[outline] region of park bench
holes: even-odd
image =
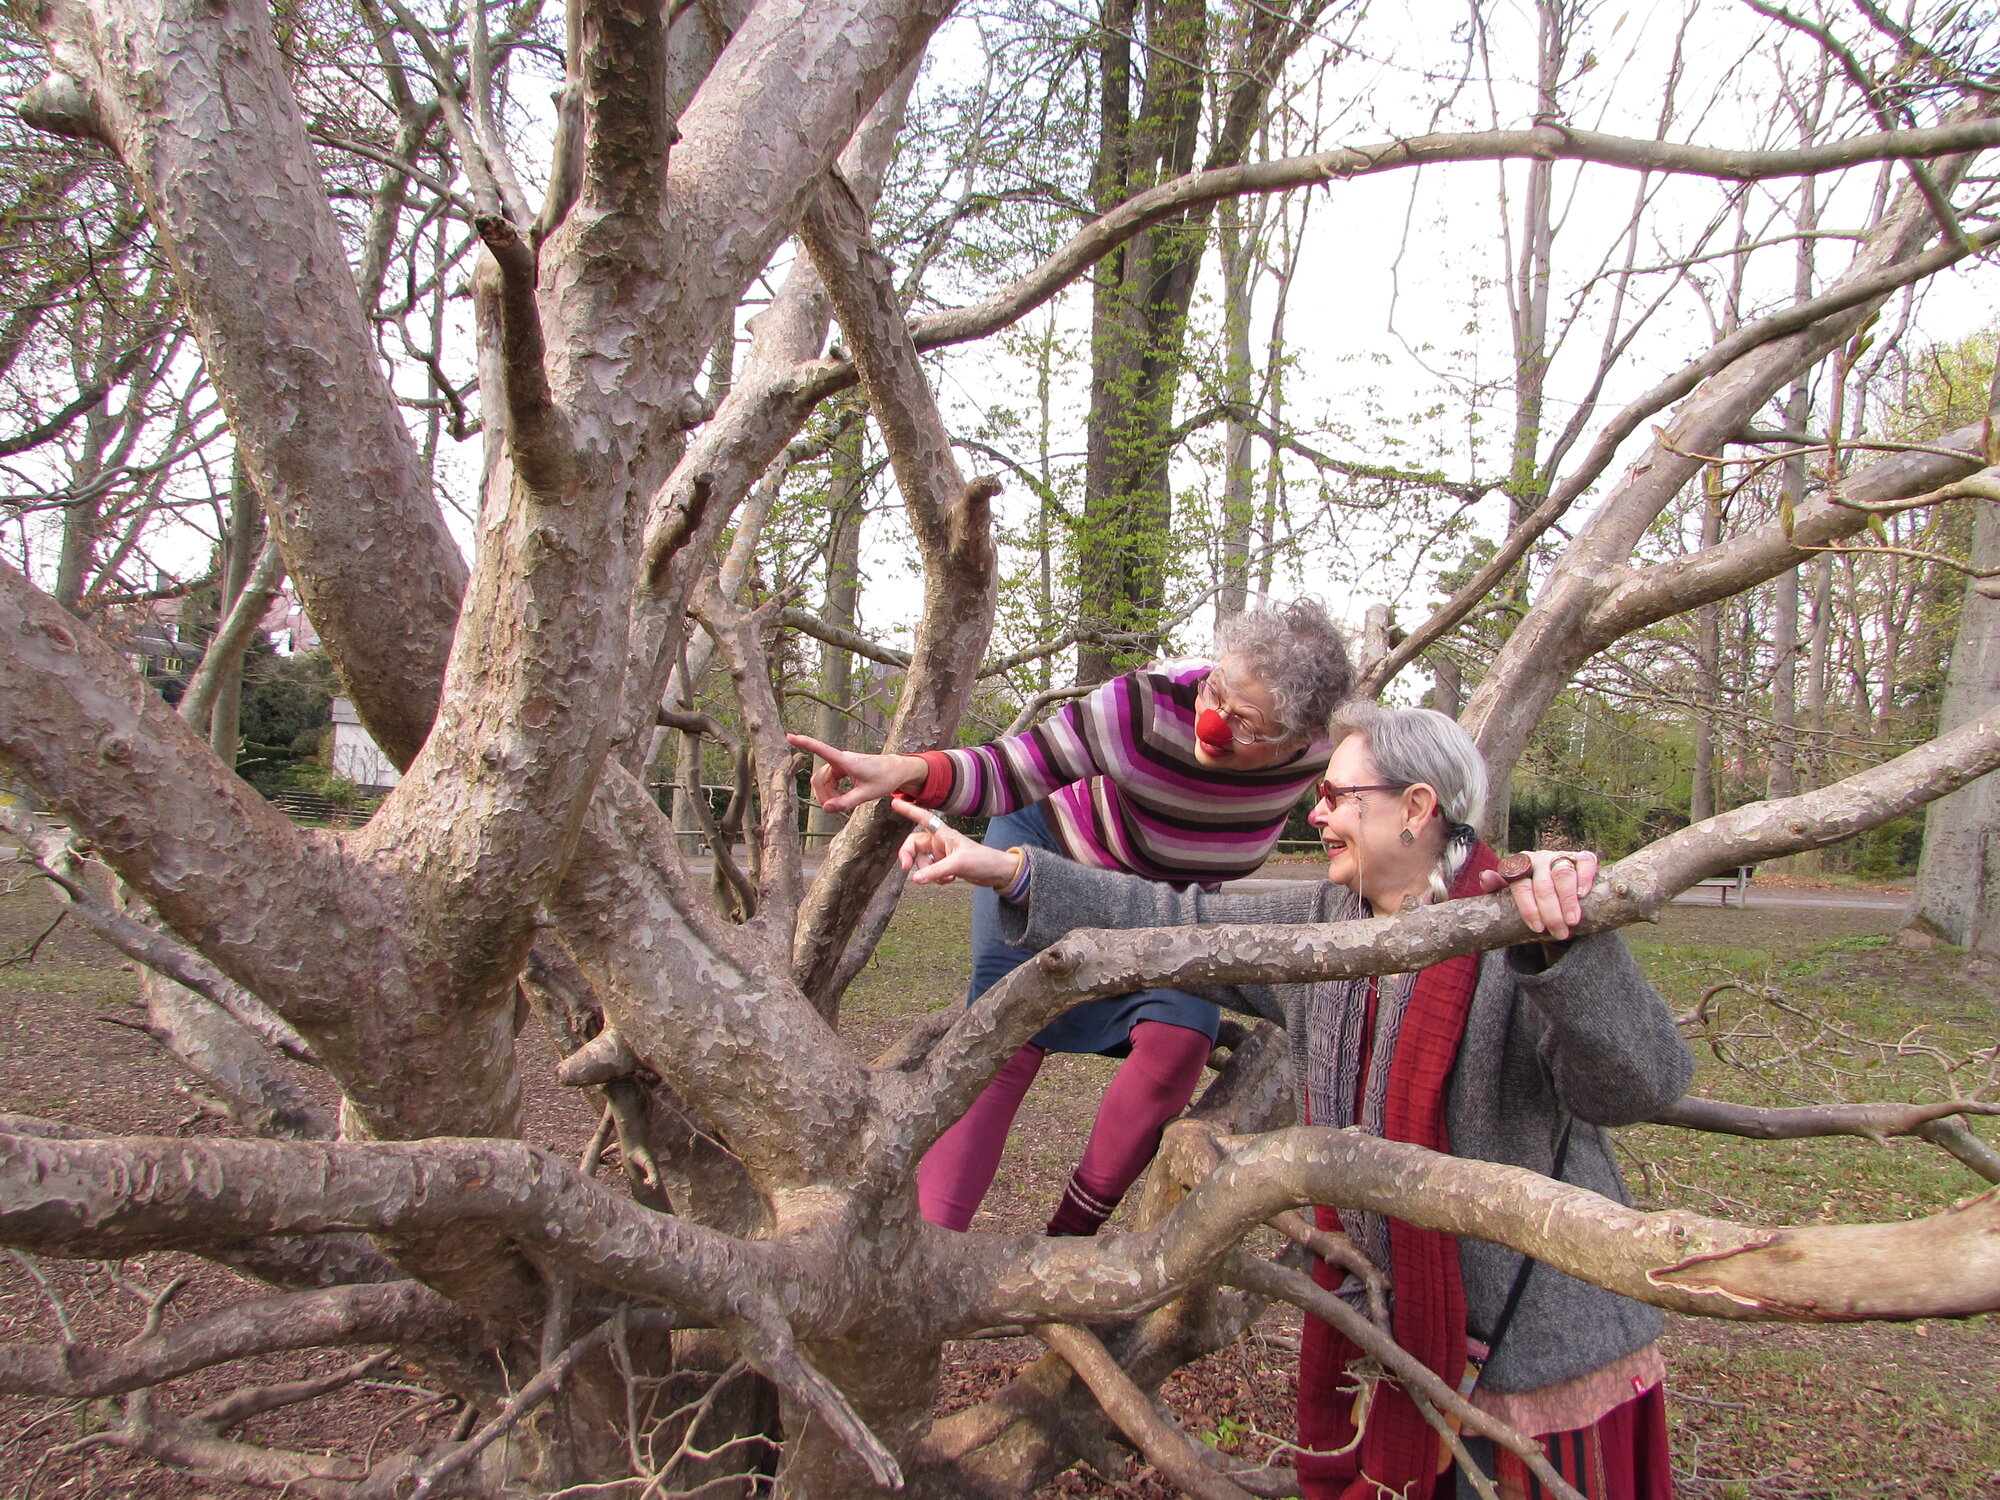
[[[1727,907],[1730,903],[1730,895],[1734,891],[1739,906],[1746,904],[1748,886],[1753,870],[1752,866],[1744,865],[1736,868],[1733,872],[1704,879],[1694,884],[1693,890],[1714,889],[1718,891],[1721,905]]]

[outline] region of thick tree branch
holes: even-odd
[[[1000,486],[990,479],[964,482],[926,373],[908,331],[890,264],[870,242],[865,211],[849,186],[835,174],[813,201],[799,228],[854,352],[924,562],[925,606],[902,697],[886,741],[890,749],[927,748],[948,740],[969,702],[991,630],[997,598],[997,558],[991,539],[990,502]],[[831,981],[840,970],[855,924],[887,870],[900,836],[887,805],[873,804],[851,818],[836,836],[804,906],[792,958],[801,988],[825,1014],[832,1014],[840,999]]]
[[[1924,1136],[1926,1126],[1949,1117],[1964,1115],[2000,1115],[2000,1103],[1969,1101],[1943,1101],[1926,1104],[1831,1104],[1785,1108],[1757,1107],[1688,1095],[1652,1119],[1654,1123],[1762,1140],[1786,1140],[1851,1134],[1884,1145],[1891,1136]]]
[[[581,201],[588,212],[646,215],[656,212],[664,184],[668,148],[679,136],[665,110],[667,6],[642,0],[578,0],[581,53],[579,72],[583,121]]]
[[[1837,489],[1800,508],[1788,530],[1777,518],[1719,544],[1651,565],[1605,570],[1602,593],[1585,617],[1582,634],[1599,648],[1656,621],[1752,587],[1810,559],[1811,553],[1867,529],[1872,507],[1894,502],[1909,503],[1978,474],[2000,478],[2000,470],[1980,471],[1985,424],[1974,424],[1952,433],[1937,447],[1962,451],[1961,460],[1940,452],[1902,453],[1886,456],[1848,476]]]
[[[476,230],[501,270],[501,326],[508,451],[517,475],[535,492],[559,497],[574,483],[575,467],[567,424],[550,391],[546,366],[546,350],[537,298],[536,252],[507,218],[483,214],[475,219]]]
[[[927,557],[943,557],[951,543],[950,511],[964,497],[965,483],[952,452],[952,444],[915,347],[908,335],[890,265],[869,239],[866,210],[844,178],[834,171],[808,207],[799,229],[854,352],[875,420],[883,435],[912,526]]]
[[[565,887],[562,911],[568,945],[603,1000],[606,1017],[646,1066],[665,1080],[696,1117],[721,1137],[761,1186],[771,1189],[824,1181],[851,1161],[850,1123],[866,1105],[867,1079],[861,1061],[772,965],[765,945],[723,919],[689,875],[657,806],[635,777],[610,769],[586,827],[586,845],[577,867],[590,873]]]
[[[478,1336],[476,1323],[437,1292],[408,1280],[301,1292],[241,1303],[199,1316],[117,1346],[0,1344],[0,1394],[95,1399],[152,1386],[205,1368],[255,1356],[314,1348]]]
[[[629,1295],[666,1303],[711,1323],[759,1322],[770,1316],[762,1300],[778,1266],[769,1247],[745,1244],[614,1195],[555,1157],[516,1141],[441,1138],[417,1143],[350,1144],[134,1138],[69,1141],[0,1136],[0,1241],[41,1254],[119,1258],[167,1247],[200,1249],[272,1234],[316,1234],[345,1230],[402,1235],[464,1232],[472,1226],[499,1230],[547,1262]]]
[[[799,257],[772,304],[750,320],[750,345],[726,397],[710,422],[693,438],[666,484],[652,498],[646,525],[645,555],[649,562],[633,601],[632,635],[618,743],[620,761],[636,772],[650,756],[652,741],[647,726],[680,651],[685,608],[721,532],[758,479],[792,446],[796,461],[804,462],[818,445],[792,442],[821,397],[801,391],[797,368],[817,355],[826,338],[831,312],[810,257]],[[869,204],[879,191],[918,68],[912,63],[883,93],[839,158],[840,169]],[[680,550],[669,550],[664,538],[698,513]]]
[[[428,732],[465,577],[379,358],[265,10],[169,3],[156,8],[106,0],[83,0],[39,11],[44,38],[127,168],[170,261],[209,376],[221,393],[246,464],[265,503],[294,581],[370,731],[392,761],[406,765]]]
[[[1167,1481],[1198,1500],[1254,1500],[1254,1496],[1220,1472],[1209,1467],[1190,1438],[1162,1414],[1124,1372],[1099,1339],[1087,1329],[1059,1324],[1044,1324],[1033,1329],[1036,1337],[1068,1362],[1088,1386],[1102,1409]]]
[[[638,1072],[642,1065],[615,1028],[608,1026],[563,1060],[557,1067],[557,1080],[565,1086],[580,1087],[597,1085]]]
[[[715,330],[821,188],[822,175],[874,105],[923,51],[933,30],[951,8],[947,0],[830,0],[814,9],[812,26],[800,26],[793,8],[763,4],[750,9],[679,121],[681,136],[668,172],[670,217],[686,225],[690,252],[676,298],[706,312],[698,326]],[[807,143],[805,153],[745,149],[747,117],[760,140]]]
[[[201,957],[158,930],[131,917],[97,895],[85,881],[69,839],[39,825],[23,808],[0,806],[0,824],[15,836],[50,880],[71,911],[120,952],[215,1004],[269,1047],[308,1064],[318,1065],[310,1049],[294,1028]]]
[[[1249,1227],[1286,1208],[1317,1203],[1394,1215],[1420,1227],[1512,1246],[1561,1272],[1656,1306],[1692,1315],[1748,1320],[1830,1322],[1964,1316],[2000,1309],[2000,1193],[1990,1193],[1932,1216],[1902,1223],[1773,1228],[1730,1223],[1680,1211],[1645,1213],[1525,1169],[1441,1154],[1355,1132],[1296,1127],[1236,1143],[1239,1148],[1156,1229],[1105,1240],[1087,1251],[1056,1241],[999,1236],[975,1251],[991,1257],[970,1275],[989,1289],[965,1311],[971,1327],[1034,1320],[1086,1321],[1152,1307],[1213,1268]]]
[[[1976,1174],[1990,1182],[2000,1184],[2000,1152],[1978,1136],[1958,1119],[1940,1119],[1923,1126],[1918,1133],[1924,1138],[1956,1158]]]
[[[911,654],[876,642],[857,632],[828,622],[802,608],[788,607],[781,612],[779,623],[833,646],[887,666],[907,669],[912,659]]]
[[[206,743],[88,627],[80,624],[12,569],[0,569],[0,705],[0,751],[71,826],[90,839],[99,856],[219,969],[302,1027],[344,1010],[349,996],[374,992],[396,967],[394,914],[346,868],[329,841],[308,836],[217,761]],[[329,948],[322,940],[330,923],[348,928],[349,940]],[[324,953],[323,967],[302,973],[296,954]]]
[[[1706,463],[1699,455],[1718,452],[1762,412],[1776,393],[1861,330],[1882,301],[1875,298],[1753,350],[1712,376],[1676,410],[1662,433],[1637,456],[1570,542],[1526,615],[1502,647],[1463,711],[1462,721],[1485,753],[1490,773],[1504,780],[1524,752],[1530,733],[1563,685],[1594,649],[1582,631],[1586,616],[1600,599],[1607,573],[1626,564],[1653,524]],[[1907,190],[1898,194],[1874,225],[1830,295],[1869,285],[1926,256],[1935,228],[1921,197]],[[1970,157],[1958,156],[1940,160],[1937,180],[1955,186],[1970,167]],[[1487,816],[1500,817],[1497,801]]]
[[[700,596],[697,605],[724,650],[743,711],[759,782],[761,866],[754,927],[780,951],[788,949],[803,890],[796,781],[792,774],[793,753],[785,740],[785,726],[770,675],[770,662],[763,639],[764,626],[780,606],[775,599],[756,611],[745,611],[721,598],[713,587]]]
[[[1610,136],[1549,123],[1528,130],[1438,134],[1187,174],[1140,193],[1081,230],[1046,262],[980,303],[915,319],[910,332],[918,348],[926,350],[979,339],[1008,326],[1051,298],[1126,240],[1194,206],[1227,198],[1327,185],[1337,180],[1438,163],[1517,159],[1590,162],[1632,170],[1690,174],[1744,181],[1822,173],[1884,159],[1950,155],[2000,144],[2000,120],[1977,120],[1923,130],[1884,132],[1820,146],[1781,151],[1743,151]]]

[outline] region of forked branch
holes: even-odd
[[[784,723],[771,678],[771,664],[764,638],[765,627],[782,606],[782,599],[774,598],[756,611],[744,611],[711,586],[698,597],[697,606],[724,651],[744,714],[756,769],[760,804],[760,825],[756,833],[762,852],[757,906],[758,926],[787,948],[803,890],[796,783],[791,773],[793,754],[784,737]]]
[[[506,218],[484,214],[475,220],[476,229],[501,269],[502,355],[507,406],[509,451],[518,478],[541,496],[561,496],[575,480],[575,463],[567,425],[551,393],[546,364],[546,349],[537,297],[537,251]]]
[[[1171,1483],[1198,1500],[1256,1500],[1250,1493],[1225,1475],[1209,1467],[1186,1434],[1159,1412],[1151,1400],[1132,1382],[1096,1336],[1086,1329],[1062,1324],[1046,1324],[1032,1330],[1037,1338],[1066,1360],[1089,1387],[1098,1404],[1150,1463]]]
[[[1370,672],[1360,691],[1374,693],[1455,628],[1499,583],[1527,551],[1600,478],[1622,444],[1646,421],[1749,352],[1926,278],[2000,242],[2000,230],[1990,230],[1968,245],[1953,240],[1883,267],[1844,279],[1829,291],[1748,323],[1718,342],[1709,351],[1628,404],[1599,433],[1579,466],[1509,533],[1493,557]]]

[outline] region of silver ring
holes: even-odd
[[[1551,859],[1549,867],[1552,872],[1559,865],[1566,865],[1574,870],[1578,867],[1575,859],[1566,854],[1558,854]]]
[[[940,814],[933,812],[922,826],[926,831],[935,832],[942,830],[947,826],[944,820]]]

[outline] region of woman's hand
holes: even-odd
[[[1482,872],[1481,883],[1487,893],[1510,887],[1521,916],[1531,930],[1553,941],[1566,941],[1581,917],[1581,900],[1593,889],[1599,859],[1593,851],[1554,851],[1538,850],[1506,856],[1497,870]]]
[[[795,748],[805,750],[820,758],[811,778],[812,793],[821,808],[830,812],[844,812],[893,793],[920,791],[929,769],[920,757],[900,754],[867,754],[841,750],[802,734],[787,734],[787,741]],[[845,792],[838,790],[843,780],[851,787]]]
[[[891,801],[893,809],[920,826],[908,836],[899,853],[899,861],[915,884],[947,884],[959,879],[1000,891],[1008,889],[1019,876],[1024,855],[1008,850],[991,849],[952,829],[933,811],[915,806],[899,797]]]

